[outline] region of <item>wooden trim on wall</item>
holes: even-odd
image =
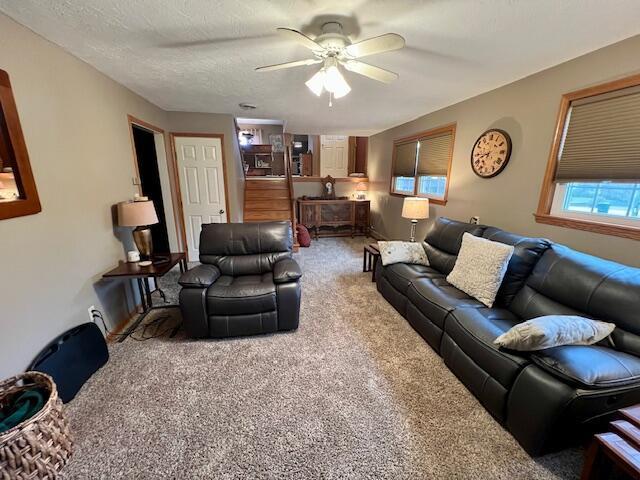
[[[225,198],[225,204],[228,222],[231,223],[231,211],[229,207],[229,201],[228,180],[226,164],[226,157],[224,149],[224,134],[210,133],[178,132],[172,132],[169,134],[170,140],[171,158],[173,167],[174,181],[176,185],[178,200],[177,202],[180,220],[181,237],[185,251],[187,250],[186,229],[184,222],[184,213],[179,178],[177,160],[177,155],[175,141],[176,137],[214,138],[220,139],[221,143],[222,163]]]
[[[355,183],[368,182],[368,177],[339,177],[334,179],[336,183]],[[320,182],[323,177],[315,176],[306,176],[302,177],[298,176],[294,176],[293,179],[294,183],[313,182]]]
[[[39,213],[42,209],[35,181],[31,167],[28,152],[15,101],[8,73],[0,69],[0,115],[5,116],[1,120],[5,124],[9,145],[6,146],[8,150],[12,150],[16,168],[13,174],[21,197],[15,200],[0,203],[0,220]]]
[[[172,200],[172,209],[177,239],[180,241],[181,237],[181,222],[180,213],[177,208],[177,204],[179,197],[178,185],[176,185],[175,180],[173,165],[171,161],[170,142],[167,141],[167,136],[165,130],[150,123],[140,119],[128,113],[127,117],[134,162],[134,167],[137,179],[140,181],[140,176],[136,149],[133,134],[133,125],[143,128],[154,134],[161,134],[165,150],[168,177],[169,181],[170,196]],[[182,244],[177,246],[178,250],[187,248],[183,242]],[[138,184],[138,193],[142,195],[141,184]]]
[[[428,198],[430,203],[443,206],[447,204],[448,194],[450,183],[451,171],[457,124],[455,123],[448,124],[394,140],[393,145],[391,168],[389,186],[389,193],[391,196],[402,197],[417,196],[423,198]],[[395,192],[393,188],[394,184],[394,172],[396,157],[396,146],[406,143],[416,141],[422,138],[436,135],[450,131],[452,135],[452,140],[450,149],[444,196],[443,198],[439,198],[428,195],[418,194],[417,158],[416,161],[416,175],[414,185],[414,190],[412,194],[407,194]]]
[[[540,194],[537,210],[534,215],[536,222],[545,224],[597,233],[622,237],[636,240],[640,240],[640,227],[615,224],[601,221],[578,219],[555,215],[551,213],[556,186],[555,181],[555,175],[557,168],[561,144],[570,107],[573,101],[610,92],[640,85],[640,73],[631,76],[578,90],[562,95],[556,121],[556,125]]]

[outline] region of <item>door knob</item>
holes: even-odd
[[[220,209],[219,212],[219,214],[223,214],[226,212],[222,209]]]

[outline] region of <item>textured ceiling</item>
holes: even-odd
[[[166,110],[227,113],[242,116],[238,103],[247,102],[259,106],[250,116],[285,120],[288,132],[371,134],[499,86],[609,44],[640,33],[640,0],[354,0],[273,0],[225,1],[201,0],[0,0],[0,10]],[[329,108],[327,96],[314,97],[303,84],[319,67],[313,66],[268,73],[253,72],[256,66],[308,58],[310,51],[275,35],[275,27],[298,28],[314,36],[323,20],[339,18],[353,41],[396,31],[407,39],[406,49],[367,57],[366,61],[400,73],[400,80],[388,86],[346,71],[345,76],[354,90]]]

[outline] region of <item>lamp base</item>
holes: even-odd
[[[149,226],[138,226],[133,231],[133,237],[135,244],[138,249],[140,253],[141,257],[149,259],[152,255],[153,251],[152,239],[151,234],[151,230]]]
[[[411,242],[415,242],[415,238],[416,228],[418,220],[414,219],[412,219],[411,222],[411,227],[410,240]]]

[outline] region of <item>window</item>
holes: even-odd
[[[392,167],[392,174],[391,193],[397,195],[420,196],[430,198],[434,203],[445,204],[447,196],[448,179],[455,133],[455,124],[420,133],[413,136],[398,140],[394,142],[394,155]]]
[[[640,239],[640,74],[621,80],[564,95],[562,99],[558,123],[536,216],[538,222],[630,238]]]

